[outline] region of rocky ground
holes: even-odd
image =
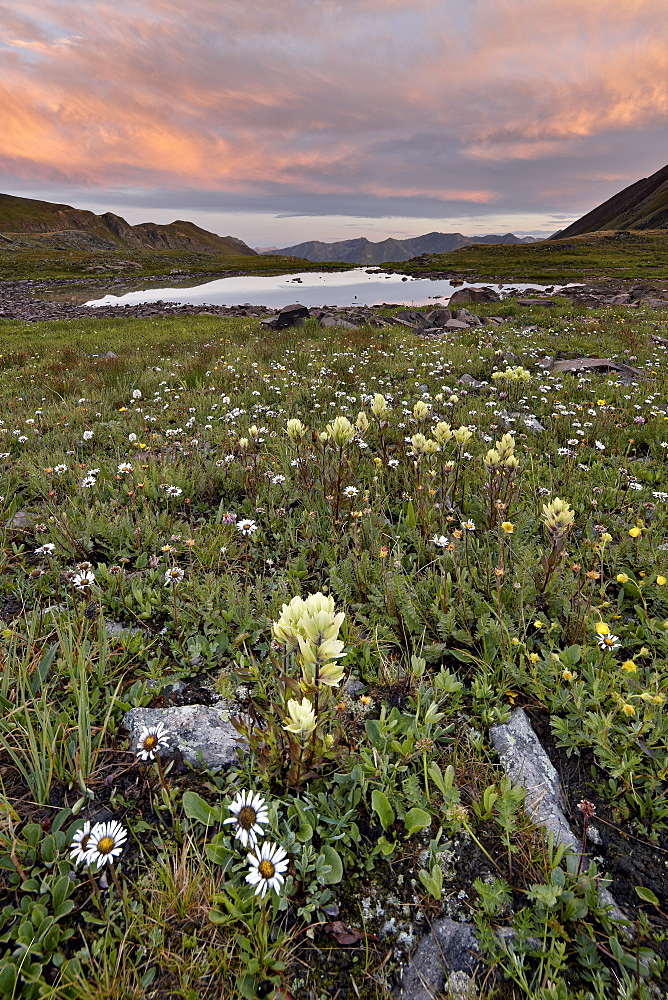
[[[0,281],[0,318],[30,322],[92,317],[134,316],[139,318],[158,316],[193,315],[275,317],[277,312],[260,305],[246,306],[242,305],[228,306],[210,304],[184,305],[161,301],[133,305],[90,307],[75,301],[76,295],[63,301],[64,295],[59,295],[59,287],[70,293],[79,287],[87,294],[103,296],[109,289],[109,276],[102,278]],[[578,304],[589,306],[623,305],[633,309],[641,305],[659,308],[668,306],[668,291],[651,283],[626,283],[610,279],[595,285],[582,285],[562,290],[560,294],[569,296]],[[378,317],[378,308],[358,306],[353,309],[328,308],[323,310],[311,310],[310,315],[318,317],[324,326],[349,324],[352,328]],[[500,300],[493,290],[459,289],[452,298],[449,306]],[[479,325],[471,315],[455,315],[460,309],[432,324],[435,329],[448,324]],[[403,316],[404,325],[425,330],[424,314],[415,313],[413,317]],[[541,297],[518,300],[527,305],[547,304],[551,300],[542,292],[535,292]],[[433,278],[448,278],[455,283],[462,278],[451,272],[434,272],[423,276]],[[151,283],[174,283],[173,276],[166,275],[161,278],[151,279]],[[310,313],[302,307],[302,312],[292,318],[303,321]],[[513,293],[514,282],[509,282],[503,294]],[[287,326],[285,314],[282,320],[269,326]],[[200,277],[218,278],[224,276],[217,273]],[[443,313],[449,310],[437,309],[433,313]],[[284,314],[295,307],[285,307]],[[483,318],[493,321],[494,317]]]

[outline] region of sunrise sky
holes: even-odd
[[[132,222],[189,219],[220,234],[236,235],[251,245],[290,245],[307,239],[400,238],[432,231],[551,233],[665,163],[665,131],[668,106],[667,13],[658,0],[166,0],[11,0],[0,4],[0,191],[121,214]]]

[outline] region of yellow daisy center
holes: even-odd
[[[237,821],[240,827],[246,830],[251,830],[255,824],[257,819],[257,812],[252,806],[246,805],[240,809],[237,815]]]
[[[158,737],[154,734],[150,734],[146,736],[143,742],[144,749],[148,750],[152,750],[158,743]]]
[[[267,880],[271,879],[275,873],[275,866],[269,859],[263,859],[258,866],[258,871],[263,878]]]
[[[109,836],[103,836],[99,841],[97,845],[97,851],[102,854],[109,854],[115,846],[115,842],[113,837]]]

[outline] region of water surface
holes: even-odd
[[[306,272],[286,275],[226,277],[191,287],[157,287],[129,292],[119,296],[109,294],[86,303],[91,306],[128,305],[160,301],[183,304],[236,306],[261,305],[276,309],[297,302],[309,307],[371,305],[387,304],[415,306],[445,303],[457,287],[491,287],[502,294],[509,294],[510,290],[543,292],[547,288],[551,289],[561,287],[532,284],[452,283],[445,279],[416,278],[411,276],[360,268],[341,272]]]

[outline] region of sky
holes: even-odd
[[[189,220],[222,235],[235,235],[252,246],[286,246],[309,240],[405,238],[432,231],[550,235],[634,181],[663,167],[668,106],[668,12],[653,0],[184,0],[0,0],[0,192],[122,214],[129,222]]]

